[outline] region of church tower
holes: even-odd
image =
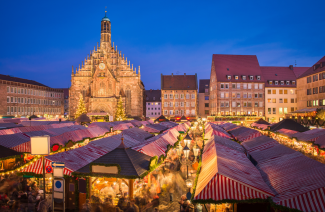
[[[101,47],[102,47],[106,48],[111,47],[111,23],[109,19],[106,15],[107,11],[105,11],[105,16],[106,17],[102,18],[101,25],[101,38],[100,43]]]

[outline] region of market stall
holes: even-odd
[[[236,204],[246,202],[256,204],[256,208],[260,202],[266,203],[268,197],[274,196],[272,190],[267,186],[258,170],[245,155],[244,150],[237,142],[222,138],[212,137],[206,144],[202,156],[202,164],[200,172],[198,176],[197,183],[192,202],[204,204],[208,203],[216,205],[217,212],[222,212],[226,207],[230,211],[234,212],[238,209]],[[244,171],[249,169],[249,172]]]
[[[230,131],[228,131],[235,139],[241,142],[252,139],[258,137],[262,135],[259,131],[249,128],[244,127],[240,127]]]

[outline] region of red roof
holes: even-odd
[[[314,74],[324,71],[325,71],[325,56],[322,57],[322,58],[306,71],[297,78],[301,78],[304,77]],[[314,71],[314,67],[315,65],[315,69]],[[322,64],[322,68],[321,66]]]
[[[198,89],[197,80],[197,75],[185,75],[187,74],[181,75],[175,75],[171,74],[173,75],[161,75],[161,90],[196,90]]]
[[[215,67],[214,71],[219,82],[264,82],[264,80],[256,55],[231,55],[217,54],[213,54],[212,60]],[[231,75],[231,80],[227,80],[227,75]],[[242,80],[242,75],[246,75],[246,80]],[[249,76],[254,76],[254,79],[252,80],[249,79]],[[235,80],[234,76],[239,76],[238,80]],[[257,80],[257,76],[261,76],[261,80]]]
[[[265,83],[265,87],[296,87],[296,83],[294,84],[293,85],[291,81],[296,81],[297,76],[296,78],[295,70],[300,70],[296,72],[298,73],[301,70],[306,70],[309,68],[307,67],[293,67],[293,70],[292,70],[288,67],[282,67],[266,66],[262,66],[260,67],[264,77]],[[268,81],[273,81],[272,85],[269,84]],[[278,85],[275,85],[274,81],[278,81]],[[280,81],[284,81],[284,85],[281,85]],[[289,85],[286,84],[286,81],[290,81]]]

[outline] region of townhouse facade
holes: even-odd
[[[265,82],[256,55],[234,55],[214,54],[212,58],[210,81],[210,115],[215,116],[259,116],[263,117],[265,115],[264,98],[264,87]]]
[[[316,109],[322,108],[323,110],[325,107],[325,56],[313,65],[313,66],[308,68],[303,74],[298,77],[297,81],[298,89],[297,87],[298,110],[302,110],[305,109],[307,113],[309,111],[316,112]]]
[[[158,118],[161,114],[161,90],[154,90],[150,89],[145,91],[145,103],[146,107],[145,109],[146,113],[146,117],[151,118]]]
[[[64,94],[62,89],[57,89],[51,88],[40,83],[32,80],[24,79],[7,75],[0,74],[0,103],[2,107],[0,107],[0,112],[1,116],[13,116],[18,117],[36,115],[59,118],[64,116]]]
[[[205,117],[209,116],[209,96],[210,98],[209,94],[210,80],[208,79],[201,79],[200,81],[199,79],[199,84],[198,101],[198,116],[201,117]]]
[[[260,66],[261,70],[263,74],[265,81],[265,120],[271,123],[280,121],[285,118],[286,114],[292,113],[297,110],[298,103],[297,102],[297,78],[300,74],[308,69],[308,67],[295,67],[292,65],[286,67]]]
[[[192,118],[197,118],[198,105],[197,92],[198,87],[197,78],[197,74],[193,75],[176,75],[172,74],[170,75],[161,75],[161,94],[162,100],[161,98],[162,109],[163,115],[169,118],[179,117],[183,115]]]

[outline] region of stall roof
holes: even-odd
[[[0,159],[3,160],[5,158],[13,157],[17,156],[22,155],[21,153],[8,148],[1,145],[0,146]]]
[[[208,143],[204,148],[204,152],[202,156],[202,167],[199,175],[196,189],[194,197],[194,200],[198,202],[206,200],[213,201],[227,201],[232,200],[239,201],[253,199],[266,199],[269,197],[274,195],[270,188],[266,184],[257,168],[251,163],[244,153],[212,141]]]
[[[293,130],[298,132],[302,132],[310,130],[309,129],[300,124],[296,122],[291,119],[285,119],[275,124],[270,126],[270,130],[274,132],[281,129],[286,129]]]
[[[270,125],[270,123],[269,123],[263,119],[262,118],[257,121],[253,123],[261,124]]]
[[[150,162],[151,157],[142,153],[136,151],[132,149],[126,148],[122,141],[121,145],[110,152],[104,155],[79,169],[73,173],[81,173],[83,174],[87,173],[90,175],[93,173],[91,169],[91,164],[99,164],[104,166],[107,165],[113,165],[118,164],[120,167],[120,172],[117,174],[110,174],[116,177],[122,178],[129,177],[139,177],[149,170]],[[101,174],[105,175],[104,173]]]
[[[260,170],[265,181],[274,191],[276,195],[273,199],[276,204],[303,211],[322,211],[325,207],[325,165],[319,162],[307,157],[299,152],[291,149],[276,142],[261,136],[250,141],[243,142],[242,144],[250,154],[258,163],[257,168]]]
[[[262,135],[259,131],[249,128],[243,127],[238,128],[230,131],[228,132],[239,141],[243,142],[243,141],[252,139],[253,138],[258,137]]]

